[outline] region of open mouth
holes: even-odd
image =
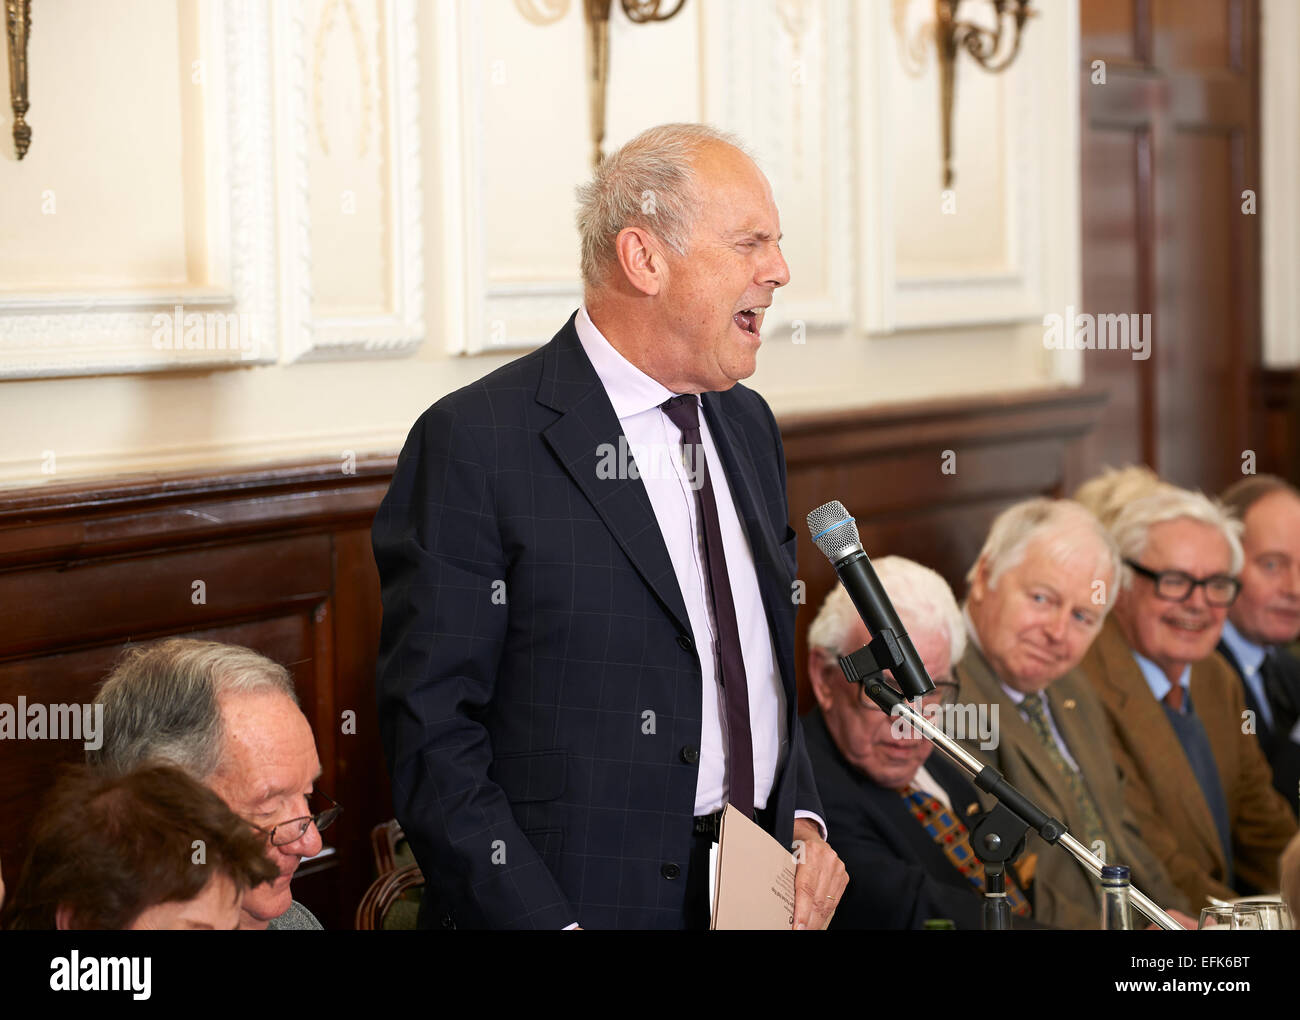
[[[733,315],[733,320],[742,331],[755,339],[759,339],[764,308],[756,307],[739,311]]]

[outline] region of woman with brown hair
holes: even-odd
[[[217,795],[171,765],[150,765],[119,777],[101,777],[79,768],[67,773],[53,791],[33,830],[30,853],[2,917],[4,929],[172,929],[237,928],[244,892],[277,876],[277,869],[266,857],[265,838],[232,812]]]

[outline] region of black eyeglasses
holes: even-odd
[[[1156,596],[1166,601],[1177,602],[1187,601],[1196,587],[1204,586],[1206,601],[1210,606],[1222,608],[1231,606],[1240,592],[1241,582],[1232,576],[1221,574],[1197,579],[1184,572],[1175,570],[1153,571],[1127,558],[1125,563],[1138,574],[1154,581]]]
[[[314,823],[319,833],[323,831],[335,821],[343,811],[342,807],[325,793],[316,789],[312,795],[323,799],[329,804],[320,811],[308,816],[304,816],[279,823],[270,829],[255,825],[252,827],[267,836],[272,846],[285,846],[298,841],[305,835],[310,825]]]

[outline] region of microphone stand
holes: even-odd
[[[1104,863],[1073,836],[1060,821],[1047,815],[992,767],[982,763],[913,708],[902,695],[885,684],[882,671],[903,665],[903,654],[896,636],[888,629],[880,629],[869,644],[838,661],[848,681],[862,686],[865,693],[887,714],[904,716],[951,760],[968,773],[977,787],[992,795],[998,803],[971,832],[971,847],[985,866],[986,892],[983,916],[985,930],[1005,930],[1010,928],[1010,911],[1005,892],[1005,866],[1020,854],[1030,827],[1046,842],[1065,849],[1098,880]],[[1164,929],[1182,931],[1183,927],[1138,888],[1130,886],[1130,901],[1152,922]],[[930,680],[922,665],[921,676]],[[928,692],[916,691],[914,697]]]

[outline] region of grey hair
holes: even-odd
[[[1130,464],[1122,468],[1107,467],[1101,474],[1083,483],[1076,491],[1073,498],[1087,508],[1108,529],[1119,513],[1131,502],[1151,494],[1168,483],[1163,482],[1156,473],[1146,466]]]
[[[225,737],[218,697],[229,692],[278,691],[299,704],[291,677],[284,667],[246,647],[189,639],[173,638],[128,649],[100,688],[94,703],[103,706],[104,719],[102,747],[87,752],[88,765],[104,774],[121,775],[149,761],[171,763],[202,783],[218,769]]]
[[[1053,551],[1063,555],[1080,551],[1089,540],[1097,547],[1099,561],[1109,567],[1112,582],[1119,578],[1122,564],[1119,550],[1113,537],[1084,505],[1073,500],[1038,497],[1012,505],[995,518],[979,555],[967,575],[968,584],[974,582],[981,563],[986,566],[988,587],[993,590],[1003,573],[1022,562],[1031,543],[1036,539],[1049,538]],[[1108,611],[1117,595],[1117,586],[1111,582],[1106,589]]]
[[[592,180],[577,187],[577,223],[581,245],[580,266],[583,283],[588,289],[601,285],[616,259],[615,244],[618,233],[628,226],[640,226],[651,231],[679,257],[686,254],[699,207],[694,162],[699,151],[709,143],[723,143],[749,155],[738,137],[703,124],[671,123],[647,129],[606,157],[595,170]]]
[[[1202,494],[1163,484],[1159,489],[1125,507],[1114,520],[1111,530],[1124,558],[1138,561],[1145,552],[1151,528],[1159,524],[1180,519],[1188,519],[1208,525],[1220,532],[1229,547],[1231,559],[1230,572],[1234,577],[1239,574],[1245,561],[1240,536],[1244,526],[1223,504]],[[1125,589],[1132,584],[1134,573],[1126,566],[1122,584]]]
[[[928,567],[899,556],[888,556],[875,560],[872,564],[904,627],[914,640],[917,632],[939,630],[949,642],[950,661],[954,666],[964,655],[967,637],[961,614],[952,591],[942,576]],[[838,657],[854,650],[846,646],[854,627],[861,619],[842,585],[837,584],[824,601],[808,633],[809,646],[820,648]]]

